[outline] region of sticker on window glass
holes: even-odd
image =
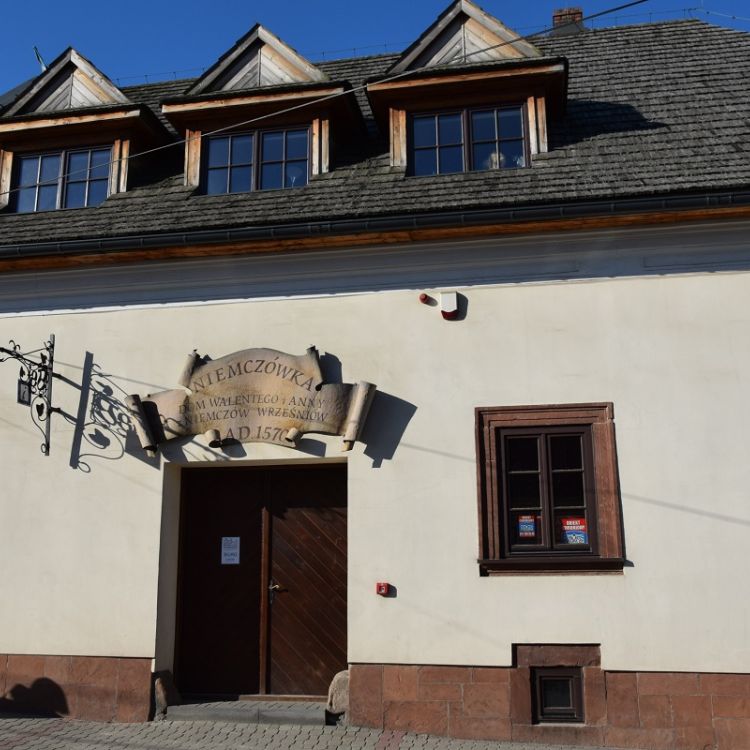
[[[586,519],[579,517],[569,517],[561,519],[562,531],[562,537],[561,542],[569,544],[577,544],[586,545],[589,543]]]
[[[519,538],[536,538],[536,517],[533,515],[520,515],[518,518],[518,534]]]
[[[221,546],[221,565],[240,565],[240,537],[222,537]]]

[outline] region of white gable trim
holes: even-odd
[[[5,117],[36,112],[52,112],[117,104],[131,104],[130,100],[102,73],[95,66],[70,47],[43,73],[39,76],[25,94],[3,113]]]
[[[186,93],[192,95],[213,91],[222,92],[289,83],[306,83],[326,81],[328,76],[265,28],[258,24],[236,44],[236,46],[213,66]]]
[[[468,0],[457,0],[431,25],[417,41],[408,48],[389,72],[399,73],[414,69],[442,64],[462,58],[464,54],[471,54],[466,62],[486,62],[490,60],[515,59],[541,57],[541,52],[532,44],[524,40],[515,32]],[[485,51],[481,54],[471,55],[480,49]],[[486,47],[495,47],[489,51]]]

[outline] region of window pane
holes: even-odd
[[[501,166],[505,168],[525,167],[525,157],[523,141],[504,141],[500,143],[501,155]]]
[[[208,157],[207,161],[209,167],[218,167],[228,165],[229,144],[229,140],[226,136],[222,138],[211,138],[207,140],[208,150]]]
[[[442,147],[439,149],[440,169],[441,174],[460,172],[463,171],[463,148],[460,146],[451,146],[449,147]]]
[[[262,134],[262,161],[279,161],[283,159],[283,142],[284,132],[274,132],[272,133],[266,133]]]
[[[502,109],[498,111],[498,121],[499,135],[501,139],[508,139],[523,138],[523,125],[521,111],[520,107],[512,109]]]
[[[552,472],[552,482],[553,504],[556,507],[585,507],[585,502],[583,480],[583,472],[566,472],[562,473]]]
[[[251,191],[251,174],[252,168],[249,166],[244,166],[242,167],[233,167],[230,171],[230,177],[229,192],[231,193]]]
[[[495,123],[495,119],[494,110],[489,111],[475,112],[471,113],[472,131],[472,139],[475,141],[492,141],[496,140]]]
[[[88,172],[89,152],[77,152],[69,154],[67,164],[67,179],[71,181],[85,181],[88,176]]]
[[[452,114],[450,115],[440,115],[438,119],[438,123],[439,145],[445,145],[460,144],[463,142],[462,131],[462,118],[460,114]]]
[[[283,181],[282,164],[269,164],[263,165],[261,173],[261,189],[266,189],[281,188],[283,185]]]
[[[91,152],[91,168],[90,175],[91,179],[108,179],[110,173],[111,149],[98,149]]]
[[[435,117],[431,115],[429,116],[421,116],[413,118],[413,143],[414,147],[423,147],[436,145],[436,136]]]
[[[44,182],[48,183],[57,181],[60,173],[60,154],[41,157],[41,163],[40,182]]]
[[[550,436],[551,469],[559,469],[582,469],[582,456],[581,437],[578,435],[563,435],[559,436]]]
[[[89,192],[87,206],[97,206],[104,202],[108,194],[108,180],[97,180],[89,182]]]
[[[559,678],[541,677],[541,690],[543,709],[569,709],[573,708],[573,698],[571,680],[568,678]]]
[[[527,508],[532,509],[536,509],[540,507],[540,483],[538,474],[510,474],[508,478],[509,507],[515,509]]]
[[[437,157],[436,150],[430,149],[425,149],[414,152],[414,175],[432,175],[437,174]]]
[[[37,181],[39,162],[39,157],[27,157],[20,160],[19,181],[19,186],[35,185]]]
[[[539,466],[538,459],[538,439],[535,437],[513,437],[506,439],[506,462],[508,471],[537,471]]]
[[[32,212],[35,210],[36,188],[26,188],[20,190],[17,195],[17,212]]]
[[[74,183],[69,183],[66,189],[65,198],[65,208],[79,208],[85,206],[86,190],[86,182],[76,182]]]
[[[497,148],[495,143],[489,143],[477,144],[473,146],[473,170],[485,170],[494,169],[498,167]]]
[[[37,210],[49,210],[57,208],[57,184],[49,186],[43,186],[39,188],[39,193]]]
[[[242,135],[240,136],[233,136],[231,144],[231,161],[233,165],[242,165],[251,164],[253,160],[253,135]]]
[[[300,187],[307,184],[307,161],[295,161],[286,164],[285,173],[285,187]]]
[[[287,145],[286,158],[290,160],[303,159],[307,159],[308,155],[308,130],[300,130],[298,131],[290,131],[286,133]]]
[[[208,171],[206,192],[209,194],[221,194],[227,192],[227,187],[228,169],[212,169]]]
[[[522,512],[511,513],[511,544],[515,546],[520,544],[535,545],[541,544],[542,526],[541,514],[529,514]]]
[[[555,521],[555,539],[561,544],[581,545],[587,548],[590,542],[589,537],[588,523],[584,515],[570,515],[576,511],[557,511]]]

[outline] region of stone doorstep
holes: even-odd
[[[326,726],[326,704],[321,702],[253,701],[242,700],[238,701],[204,702],[169,706],[165,717],[167,721],[209,721],[250,724],[307,725]]]

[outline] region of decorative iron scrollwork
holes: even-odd
[[[32,421],[45,438],[40,448],[44,455],[49,455],[50,447],[51,416],[57,409],[52,407],[52,388],[54,373],[54,357],[55,339],[54,334],[44,344],[42,348],[24,353],[19,344],[11,340],[8,348],[0,347],[0,363],[10,360],[16,360],[20,365],[17,392],[17,400],[20,404],[29,407]]]

